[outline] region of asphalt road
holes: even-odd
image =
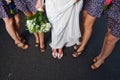
[[[45,36],[46,48],[46,52],[47,53],[43,54],[39,51],[39,49],[34,46],[34,37],[33,35],[28,33],[25,26],[24,20],[22,20],[21,24],[21,33],[24,38],[28,41],[29,45],[30,45],[28,50],[22,50],[16,47],[16,46],[11,38],[8,34],[5,29],[4,23],[1,19],[0,22],[0,80],[120,80],[120,40],[117,44],[111,55],[107,58],[105,62],[100,68],[96,70],[92,70],[90,67],[91,63],[92,65],[92,60],[95,56],[99,54],[103,41],[106,30],[106,25],[103,15],[101,18],[97,19],[95,23],[93,28],[93,32],[91,38],[88,43],[85,49],[82,54],[82,55],[75,59],[76,58],[73,58],[71,54],[74,52],[73,47],[65,48],[64,49],[64,55],[62,59],[61,60],[55,59],[52,57],[51,53],[51,49],[49,45],[51,39],[50,38],[50,32],[46,33]],[[23,19],[23,16],[21,16],[21,19]]]

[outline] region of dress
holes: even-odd
[[[93,16],[94,17],[100,17],[101,16],[103,11],[103,7],[105,0],[84,0],[84,8],[83,9],[87,11],[89,15]]]
[[[36,10],[35,6],[36,0],[14,0],[17,10],[18,9],[23,12],[36,12]]]
[[[5,0],[0,0],[0,18],[9,18],[14,15],[10,14],[10,10],[8,6],[8,5]],[[18,12],[17,10],[16,14]],[[14,9],[15,9],[15,8],[14,7]]]
[[[120,39],[120,0],[113,0],[113,1],[108,10],[106,15],[107,25],[110,30],[111,28],[111,34],[116,37],[119,37]]]
[[[80,32],[79,19],[79,14],[82,8],[83,1],[81,0],[77,3],[75,3],[75,0],[46,0],[45,3],[47,16],[49,20],[52,25],[52,43],[51,41],[50,45],[52,48],[53,49],[63,48],[64,46],[68,47],[73,45],[79,43],[79,39],[81,36]]]

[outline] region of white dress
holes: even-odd
[[[83,0],[78,1],[80,2],[75,3],[75,0],[46,0],[45,3],[46,10],[47,16],[49,20],[52,25],[52,40],[50,44],[50,45],[52,48],[53,49],[63,48],[64,46],[69,47],[74,45],[75,44],[81,43],[79,41],[79,39],[81,36],[80,29],[80,25],[79,18],[80,12],[82,8],[83,2]]]

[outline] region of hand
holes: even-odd
[[[40,9],[44,11],[43,5],[42,4],[42,0],[38,0],[36,3],[35,7],[36,9]]]

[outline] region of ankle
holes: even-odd
[[[45,47],[45,46],[44,42],[40,42],[40,47]]]
[[[15,40],[14,42],[16,43],[14,44],[23,43],[19,40]]]

